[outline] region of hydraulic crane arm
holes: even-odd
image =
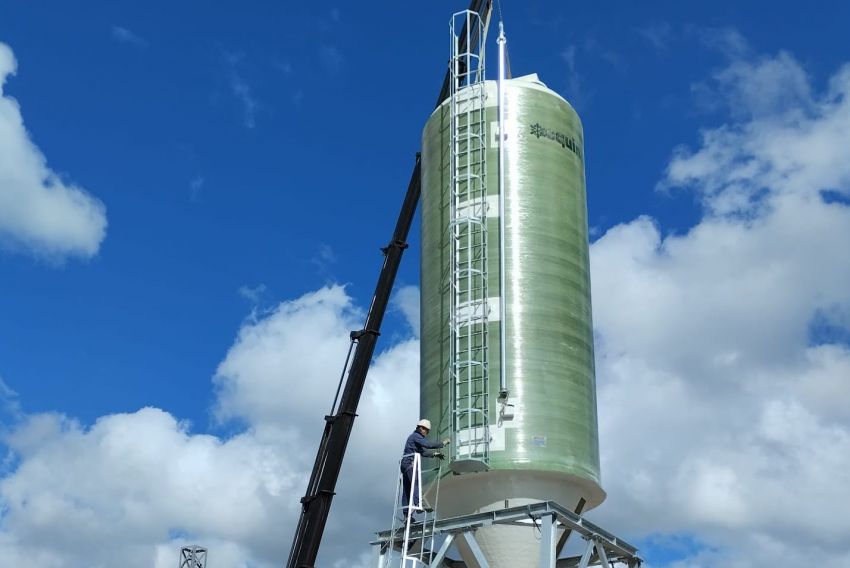
[[[421,163],[418,155],[392,238],[384,250],[384,259],[364,328],[350,334],[355,344],[353,357],[338,406],[325,419],[325,426],[305,497],[301,498],[302,509],[286,568],[313,568],[321,542],[339,474],[369,367],[397,273],[420,196],[421,186]],[[479,14],[484,22],[488,19],[493,0],[472,0],[469,9]],[[451,73],[447,71],[436,105],[440,105],[450,94]],[[465,31],[460,36],[458,50],[466,50]]]

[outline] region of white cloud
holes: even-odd
[[[16,392],[11,389],[3,380],[2,376],[0,376],[0,417],[7,415],[15,419],[21,416],[21,411],[20,406]]]
[[[261,106],[259,99],[255,96],[253,88],[240,72],[240,66],[243,59],[243,55],[236,53],[229,53],[225,55],[225,62],[227,66],[228,81],[228,85],[232,94],[241,107],[243,115],[243,123],[246,128],[251,129],[255,129],[257,115],[260,110]]]
[[[261,283],[253,287],[246,285],[242,285],[238,290],[239,296],[249,301],[253,305],[258,305],[267,291],[267,286]]]
[[[220,391],[217,415],[222,419],[242,418],[252,423],[301,424],[316,416],[310,414],[311,409],[326,405],[330,411],[331,394],[335,390],[342,366],[341,356],[349,345],[349,331],[357,328],[361,315],[341,286],[322,289],[281,305],[272,315],[254,324],[243,326],[236,341],[217,370],[215,381]]]
[[[322,45],[319,49],[319,55],[321,63],[330,74],[335,74],[340,72],[345,62],[345,57],[340,49],[334,45]]]
[[[7,45],[0,43],[0,245],[17,250],[24,250],[37,255],[55,259],[71,256],[90,257],[96,254],[105,236],[107,223],[104,205],[81,187],[64,180],[47,166],[45,157],[32,141],[24,125],[20,108],[16,100],[4,93],[3,86],[7,78],[16,72],[17,63],[12,51]]]
[[[420,330],[420,291],[418,286],[409,285],[398,288],[393,295],[393,303],[402,313],[409,324],[413,333],[418,337]]]
[[[576,59],[578,49],[576,45],[571,44],[561,52],[561,58],[564,62],[566,66],[566,95],[572,102],[573,106],[581,106],[581,102],[585,100],[584,86],[582,78],[578,71]]]
[[[285,525],[298,505],[290,497],[302,483],[301,473],[289,464],[286,453],[292,450],[291,442],[284,434],[246,433],[224,441],[211,436],[191,435],[185,426],[160,409],[146,408],[133,413],[105,416],[89,429],[58,414],[33,415],[6,440],[21,462],[16,471],[0,483],[0,493],[4,507],[1,535],[8,545],[0,549],[0,565],[11,566],[14,555],[36,553],[44,555],[44,562],[33,566],[108,566],[119,556],[124,566],[152,566],[157,545],[168,545],[171,531],[199,535],[210,541],[218,539],[249,547],[254,555],[276,549],[276,538],[262,527]],[[175,544],[171,563],[177,558]]]
[[[28,565],[34,568],[112,566],[118,557],[127,568],[173,567],[183,544],[201,544],[209,549],[210,566],[277,567],[286,558],[318,442],[335,390],[348,342],[347,329],[358,329],[362,314],[341,286],[332,286],[284,303],[258,320],[246,321],[216,375],[219,417],[244,421],[245,431],[228,438],[192,433],[189,425],[160,409],[146,408],[133,413],[106,415],[89,428],[59,414],[28,415],[4,440],[15,456],[17,467],[0,481],[0,566]],[[418,341],[410,339],[388,346],[375,358],[362,399],[320,557],[320,565],[342,565],[363,552],[374,531],[389,524],[399,456],[406,437],[418,418]]]
[[[300,441],[299,451],[289,459],[298,462],[305,476],[312,466],[319,438],[324,425],[322,417],[330,412],[349,342],[349,331],[362,328],[364,313],[354,305],[342,286],[329,286],[282,304],[266,318],[243,326],[236,341],[219,367],[215,379],[220,393],[217,415],[223,419],[241,419],[249,424],[275,428],[288,432]],[[409,339],[393,345],[384,345],[384,350],[373,362],[358,410],[359,415],[353,431],[323,549],[324,558],[345,559],[367,543],[375,530],[389,525],[399,457],[404,441],[418,418],[418,397],[419,345],[417,340]],[[294,526],[289,525],[282,533],[291,536]],[[295,503],[301,495],[293,495]]]
[[[850,207],[822,199],[824,189],[850,196],[850,66],[837,71],[824,94],[814,92],[802,67],[786,52],[770,57],[752,55],[737,35],[725,43],[732,58],[728,66],[714,75],[712,86],[735,109],[729,122],[704,131],[700,148],[676,150],[661,187],[690,189],[702,197],[706,216],[685,234],[664,236],[656,222],[645,217],[614,227],[592,245],[592,270],[603,475],[610,502],[595,513],[613,528],[644,536],[650,526],[656,533],[693,535],[705,547],[674,566],[735,567],[806,565],[815,557],[826,564],[847,565],[850,555],[845,536],[850,532],[850,516],[837,504],[850,501],[850,346],[840,343],[812,344],[812,326],[823,320],[846,328],[850,306]]]
[[[650,44],[657,52],[665,52],[669,50],[671,41],[673,36],[673,30],[671,25],[667,22],[662,21],[649,24],[635,29],[636,33]]]
[[[306,486],[306,477],[313,463],[319,438],[324,426],[323,416],[330,412],[349,342],[349,331],[362,328],[364,315],[341,286],[329,286],[282,304],[264,319],[244,325],[236,341],[219,367],[215,379],[220,391],[218,417],[226,419],[239,419],[256,426],[284,430],[298,440],[298,450],[287,459],[298,463],[305,482],[291,498],[296,504]],[[384,351],[375,359],[369,372],[340,480],[321,555],[328,560],[344,560],[366,545],[375,530],[389,525],[399,457],[404,441],[418,418],[419,343],[409,338],[393,345],[383,345]],[[292,535],[294,523],[276,529],[274,534]]]
[[[685,148],[678,149],[668,167],[662,187],[687,187],[698,191],[711,213],[722,215],[753,215],[757,208],[772,203],[761,198],[764,192],[799,198],[814,198],[823,190],[837,190],[850,196],[850,162],[847,158],[850,137],[850,64],[844,66],[831,78],[827,90],[821,94],[813,94],[804,70],[788,53],[781,53],[774,58],[734,59],[727,68],[717,73],[708,88],[718,95],[725,92],[728,105],[742,121],[703,131],[701,148],[695,152]]]
[[[113,25],[111,29],[111,37],[117,42],[129,44],[137,48],[142,49],[146,48],[148,46],[148,42],[140,36],[127,28],[121,26]]]
[[[319,273],[324,274],[330,274],[331,268],[337,261],[337,257],[332,247],[326,243],[320,243],[317,248],[315,253],[310,261],[318,270]]]
[[[190,180],[189,186],[190,192],[190,200],[194,202],[200,199],[201,191],[205,184],[205,178],[199,174]]]

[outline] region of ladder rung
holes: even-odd
[[[488,225],[487,154],[489,144],[485,84],[482,79],[483,64],[479,69],[468,68],[461,74],[454,65],[459,61],[470,62],[469,57],[453,53],[451,104],[451,133],[449,137],[451,177],[450,186],[452,205],[449,231],[452,260],[447,270],[452,296],[451,314],[449,319],[451,358],[449,374],[454,384],[453,428],[456,440],[455,455],[481,460],[486,463],[489,459],[488,438],[489,381],[488,368],[488,328],[489,300],[487,276]],[[464,426],[470,431],[462,435],[459,429]]]

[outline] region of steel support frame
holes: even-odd
[[[540,516],[540,545],[539,568],[555,568],[557,559],[556,549],[557,537],[557,519],[555,513],[547,513]]]
[[[205,568],[207,561],[207,549],[200,546],[193,545],[182,547],[180,555],[180,563],[179,568]]]
[[[488,568],[487,560],[481,552],[474,535],[477,529],[493,525],[527,525],[530,519],[539,527],[541,535],[540,556],[538,562],[539,568],[587,568],[594,566],[609,568],[611,563],[619,563],[630,568],[639,568],[642,563],[635,547],[604,529],[555,502],[548,501],[534,504],[439,520],[425,527],[412,527],[411,538],[432,537],[435,544],[442,537],[442,544],[434,555],[429,568],[444,568],[449,565],[446,554],[452,546],[461,551],[464,563],[451,562],[450,566],[464,566],[468,568]],[[578,535],[587,542],[582,557],[558,558],[559,548],[558,531],[563,529]],[[386,530],[377,533],[377,539],[372,542],[375,568],[389,568],[391,531]]]

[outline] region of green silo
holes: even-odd
[[[421,415],[432,419],[434,436],[452,438],[451,454],[455,472],[446,467],[440,484],[439,515],[444,517],[541,500],[553,500],[571,508],[583,497],[587,502],[585,510],[597,506],[606,496],[600,485],[582,125],[572,106],[532,75],[505,81],[504,220],[499,215],[497,83],[486,80],[482,95],[445,101],[432,115],[424,128],[422,149],[421,300]],[[500,326],[505,324],[506,387],[509,407],[500,403]],[[500,277],[500,231],[504,229],[504,284]],[[495,549],[506,545],[501,537],[490,539]],[[470,139],[483,141],[478,149]]]

